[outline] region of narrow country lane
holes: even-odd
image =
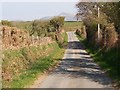
[[[102,71],[98,65],[94,62],[90,56],[85,50],[83,46],[79,41],[74,32],[68,32],[68,49],[67,49],[63,58],[63,59],[58,67],[52,72],[41,81],[40,81],[36,87],[37,88],[108,88],[112,87],[111,84],[111,79],[106,76],[104,72],[105,71]]]

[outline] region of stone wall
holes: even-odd
[[[2,34],[2,43],[3,49],[17,49],[23,47],[31,46],[34,45],[38,45],[47,43],[51,43],[52,41],[53,40],[49,37],[42,37],[34,36],[30,36],[28,31],[26,30],[22,30],[15,27],[12,27],[2,26],[0,30],[0,31]]]

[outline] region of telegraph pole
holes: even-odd
[[[100,24],[98,22],[98,40],[100,40]],[[99,6],[97,7],[98,11],[98,20],[100,17],[100,7]]]

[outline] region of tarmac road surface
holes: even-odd
[[[111,79],[106,76],[104,71],[102,71],[100,67],[95,63],[91,57],[86,51],[84,47],[80,41],[78,39],[74,33],[75,32],[67,32],[68,36],[68,47],[65,52],[63,59],[57,68],[43,79],[42,81],[39,81],[38,86],[37,84],[36,88],[110,88],[112,87]],[[112,89],[108,89],[110,90]]]

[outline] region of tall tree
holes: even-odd
[[[118,2],[111,2],[103,3],[104,5],[105,6],[100,9],[108,16],[109,23],[110,22],[111,22],[115,24],[116,31],[119,33],[120,33],[120,1]]]
[[[56,31],[60,29],[59,28],[63,26],[64,25],[64,21],[65,17],[57,16],[59,17],[55,17],[50,20],[50,25],[52,25],[55,29]]]

